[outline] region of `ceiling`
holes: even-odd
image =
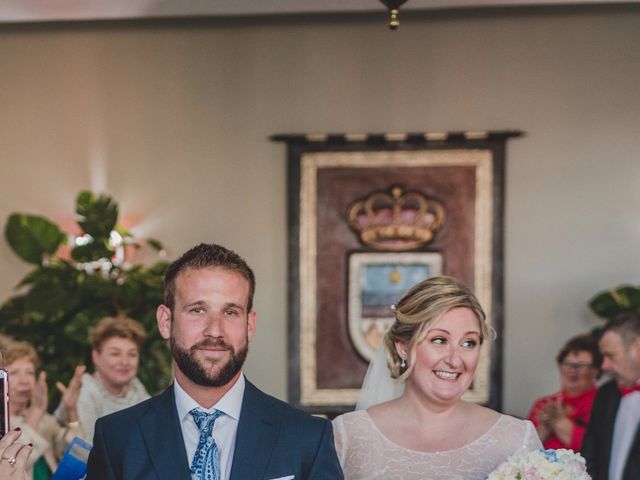
[[[157,18],[243,16],[353,12],[366,12],[381,11],[385,8],[379,0],[0,0],[0,22],[34,22]],[[401,10],[429,10],[467,8],[591,4],[638,3],[638,0],[469,0],[408,0]]]

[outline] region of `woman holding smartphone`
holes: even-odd
[[[8,379],[6,370],[0,369],[0,397],[0,419],[1,423],[0,428],[0,479],[7,480],[24,480],[26,476],[27,461],[32,451],[32,444],[26,445],[15,441],[21,436],[21,429],[17,428],[12,431],[9,430],[8,383]],[[2,354],[8,338],[0,334],[0,366],[2,363]]]
[[[77,367],[68,388],[58,382],[57,387],[62,393],[61,401],[69,413],[70,421],[62,427],[52,414],[48,414],[48,392],[45,372],[35,375],[40,363],[36,351],[30,343],[14,341],[7,344],[3,353],[3,367],[8,373],[10,380],[9,408],[12,428],[19,427],[22,431],[22,440],[33,445],[33,452],[27,463],[28,476],[35,480],[48,479],[57,468],[57,464],[67,446],[75,436],[83,436],[82,428],[78,420],[76,404],[85,367]]]
[[[0,479],[5,480],[25,480],[26,476],[27,462],[32,450],[32,446],[19,443],[16,441],[22,433],[20,429],[16,429],[5,434],[0,440]]]

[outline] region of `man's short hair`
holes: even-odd
[[[249,291],[247,308],[247,312],[252,311],[253,300],[255,289],[255,276],[252,270],[243,258],[236,253],[222,246],[215,244],[206,244],[202,243],[190,249],[168,267],[165,273],[164,284],[164,303],[172,312],[175,306],[175,285],[176,279],[180,273],[190,268],[195,269],[201,269],[215,267],[219,267],[239,274],[247,280],[249,284]]]
[[[607,331],[612,331],[618,334],[622,340],[623,344],[627,348],[640,337],[640,316],[636,313],[632,311],[625,311],[618,314],[607,322],[601,333],[603,336]]]
[[[115,317],[103,317],[90,332],[89,339],[93,349],[99,352],[105,342],[111,338],[125,338],[133,341],[140,350],[146,338],[146,332],[142,324],[134,320],[124,316],[119,316]]]

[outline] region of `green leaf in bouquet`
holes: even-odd
[[[76,203],[76,212],[81,218],[78,223],[84,232],[92,236],[96,240],[102,239],[108,240],[112,231],[116,226],[118,215],[118,206],[108,195],[102,195],[95,197],[90,191],[83,191],[77,196]]]
[[[13,250],[19,257],[28,262],[34,264],[41,264],[45,256],[53,255],[61,245],[65,243],[67,239],[67,235],[61,231],[59,227],[43,217],[34,215],[14,213],[10,215],[5,230],[5,236],[9,244]]]

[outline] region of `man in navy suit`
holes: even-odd
[[[583,442],[581,453],[586,459],[588,471],[593,480],[640,480],[640,317],[633,312],[626,312],[609,321],[604,328],[599,344],[604,360],[601,368],[613,375],[614,379],[602,386],[597,392],[591,412],[590,419]]]
[[[168,267],[165,277],[164,304],[158,307],[156,316],[160,334],[170,342],[175,381],[164,393],[130,408],[99,419],[96,423],[93,448],[88,461],[88,480],[143,479],[166,480],[257,480],[344,479],[335,450],[330,422],[301,412],[262,392],[244,378],[241,369],[256,328],[256,313],[251,309],[256,282],[251,268],[236,253],[217,245],[200,244],[189,251]],[[205,429],[208,421],[214,431]]]

